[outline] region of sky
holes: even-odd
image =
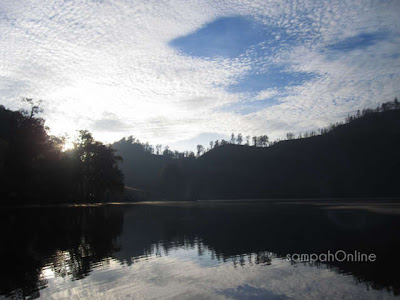
[[[2,0],[0,4],[0,104],[11,109],[22,109],[21,99],[25,97],[42,100],[43,116],[52,134],[75,136],[76,130],[85,129],[92,131],[96,139],[109,143],[130,135],[153,144],[169,145],[173,150],[193,150],[197,144],[207,145],[210,140],[229,139],[230,134],[255,135],[267,134],[272,139],[283,138],[288,131],[297,133],[326,126],[330,123],[343,120],[345,116],[360,109],[372,107],[400,96],[400,1],[370,1],[258,0],[207,1],[181,0],[161,1],[121,0],[117,1],[97,0],[46,1]]]

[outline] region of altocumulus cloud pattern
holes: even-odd
[[[267,134],[274,138],[280,137],[287,131],[315,129],[342,118],[360,108],[371,107],[399,95],[400,40],[399,1],[210,1],[170,1],[166,3],[151,1],[6,1],[0,4],[0,38],[1,72],[0,91],[3,104],[13,109],[20,107],[19,98],[24,97],[43,99],[47,123],[55,134],[72,133],[77,129],[86,128],[94,132],[96,138],[109,142],[131,134],[151,142],[174,145],[180,150],[216,138],[227,137],[232,131],[247,134]]]

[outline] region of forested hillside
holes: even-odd
[[[290,134],[287,140],[271,143],[264,146],[255,140],[254,147],[248,144],[242,145],[225,142],[198,157],[177,157],[165,155],[156,155],[133,141],[122,140],[114,145],[124,159],[123,169],[126,184],[141,188],[159,191],[162,198],[191,200],[198,199],[283,198],[386,197],[400,196],[399,184],[400,180],[400,112],[397,100],[383,104],[375,110],[368,109],[347,118],[346,122],[336,124],[321,130],[301,135],[297,138]]]

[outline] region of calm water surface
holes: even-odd
[[[399,259],[400,247],[400,205],[395,202],[335,201],[317,202],[313,201],[293,202],[256,201],[248,202],[211,202],[114,205],[87,207],[47,207],[3,208],[1,214],[2,239],[0,249],[2,264],[0,271],[0,298],[29,299],[158,299],[162,298],[195,299],[338,299],[383,299],[398,298],[400,291]],[[286,259],[287,254],[334,252],[340,249],[348,253],[374,253],[377,257],[376,262],[291,262]]]

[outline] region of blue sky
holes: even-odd
[[[361,108],[373,106],[400,96],[400,40],[399,1],[325,1],[297,0],[247,1],[243,0],[219,1],[170,1],[166,4],[155,1],[60,1],[49,3],[41,1],[6,1],[0,4],[0,52],[2,64],[0,71],[0,93],[3,105],[15,109],[21,107],[20,99],[25,96],[43,100],[44,116],[54,134],[67,134],[73,137],[77,129],[85,128],[93,132],[95,137],[105,142],[111,142],[132,134],[143,141],[166,145],[180,150],[193,149],[197,143],[208,144],[207,139],[228,138],[231,132],[253,135],[268,134],[272,139],[285,136],[286,131],[299,132],[320,127],[339,120]]]

